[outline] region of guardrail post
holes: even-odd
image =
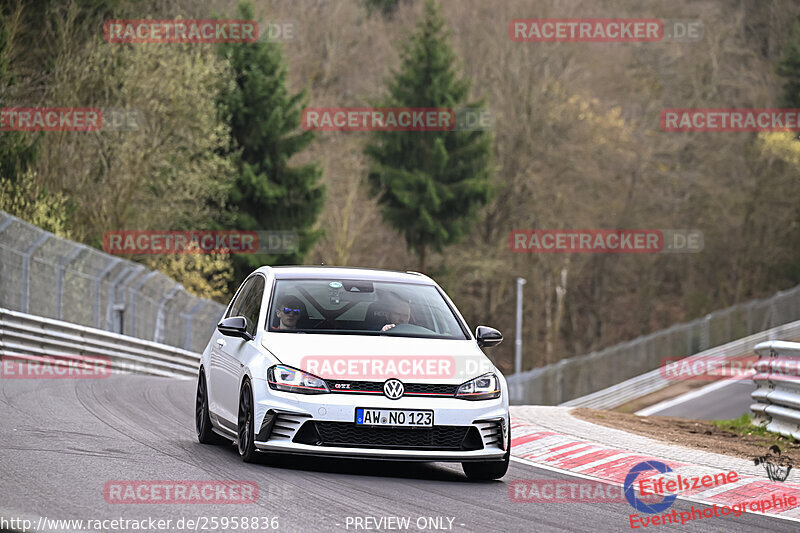
[[[101,284],[104,277],[115,267],[121,262],[121,258],[115,258],[108,263],[98,275],[94,282],[94,293],[93,312],[93,316],[95,327],[99,328],[101,327],[100,323],[101,289]],[[113,285],[109,290],[114,290]]]
[[[57,282],[57,286],[56,290],[57,296],[57,318],[62,321],[63,318],[63,281],[66,269],[69,263],[76,259],[82,253],[88,249],[81,245],[77,245],[71,252],[62,258],[58,265]]]
[[[201,300],[196,304],[186,313],[181,314],[181,316],[185,321],[185,326],[184,349],[191,350],[192,330],[192,322],[195,314],[206,304],[206,300]]]
[[[112,282],[109,290],[108,301],[108,305],[106,315],[106,329],[112,331],[114,330],[113,323],[113,314],[115,310],[117,287],[122,284],[124,285],[130,279],[145,269],[143,265],[136,264],[127,267],[120,272]],[[122,333],[121,331],[117,333]]]
[[[176,284],[164,297],[159,304],[158,308],[155,328],[153,340],[158,343],[163,343],[164,326],[165,316],[164,309],[168,301],[172,299],[177,292],[183,287],[179,284]]]
[[[557,385],[556,392],[556,400],[552,405],[558,405],[564,401],[563,388],[563,367],[566,363],[566,359],[562,359],[557,363],[556,368],[556,381]]]
[[[4,318],[5,312],[1,307],[0,309],[0,358],[1,360],[4,353],[4,349],[3,340],[5,336],[3,326],[4,322]],[[0,231],[2,231],[1,227]]]
[[[800,317],[800,306],[798,300],[800,295],[800,291],[796,288],[790,292],[792,292],[790,298],[793,304],[793,312],[792,321],[798,320]]]
[[[142,277],[138,282],[128,289],[131,298],[130,305],[130,317],[131,335],[136,336],[136,303],[138,292],[147,281],[159,272],[154,270],[149,272]]]
[[[45,232],[28,248],[22,253],[23,257],[22,266],[22,281],[23,285],[21,303],[21,311],[27,313],[29,308],[30,286],[30,262],[32,254],[50,238],[51,234],[46,232]]]
[[[732,321],[731,317],[733,313],[734,312],[729,312],[727,313],[726,322],[726,331],[725,342],[729,342],[734,339],[732,339]]]
[[[778,314],[776,304],[774,300],[769,304],[769,321],[768,328],[775,327],[780,321],[778,318]]]

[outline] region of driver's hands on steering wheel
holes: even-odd
[[[387,324],[382,327],[381,331],[386,331],[394,327],[396,327],[396,324]]]

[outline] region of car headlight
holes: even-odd
[[[316,394],[329,393],[330,391],[325,381],[315,376],[291,367],[280,365],[276,365],[268,369],[268,382],[271,389],[302,394]]]
[[[499,380],[494,373],[488,373],[471,380],[461,385],[456,393],[456,397],[468,400],[481,400],[497,398],[501,395]]]

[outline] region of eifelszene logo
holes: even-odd
[[[657,514],[669,508],[674,502],[677,496],[677,494],[665,495],[662,501],[655,503],[647,503],[641,499],[637,498],[634,492],[634,486],[640,473],[655,470],[660,473],[672,472],[671,468],[663,463],[658,461],[647,461],[635,465],[629,472],[624,481],[624,493],[626,498],[630,505],[638,511],[650,514]]]

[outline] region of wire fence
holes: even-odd
[[[529,404],[557,405],[598,391],[658,368],[663,358],[679,358],[686,357],[735,340],[800,319],[800,286],[779,292],[771,297],[735,305],[687,323],[677,324],[667,329],[659,331],[585,355],[565,359],[559,362],[508,377],[512,404]]]
[[[162,273],[150,270],[142,265],[56,236],[0,210],[0,307],[21,312],[106,330],[198,352],[203,350],[224,310],[222,304],[190,295],[182,286]]]

